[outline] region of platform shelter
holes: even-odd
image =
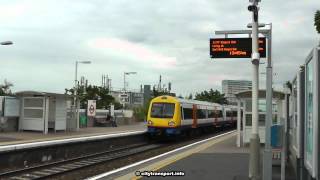
[[[252,129],[252,90],[243,91],[236,94],[238,105],[238,122],[237,137],[238,135],[237,142],[237,146],[239,147],[243,144],[249,143]],[[273,91],[272,110],[272,125],[279,124],[284,117],[284,108],[285,104],[284,100],[285,98],[285,94],[277,91]],[[265,142],[265,130],[266,108],[266,90],[259,90],[259,99],[258,103],[259,117],[259,123],[258,121],[259,128],[259,132],[260,142],[263,143]]]
[[[73,96],[62,94],[45,92],[29,91],[23,91],[15,93],[20,100],[20,110],[19,127],[19,131],[24,130],[40,131],[47,135],[49,128],[55,131],[62,130],[66,131],[67,127],[67,101],[72,99]]]

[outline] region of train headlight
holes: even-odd
[[[175,122],[173,121],[169,121],[168,124],[168,126],[174,126],[175,124]]]
[[[148,125],[152,125],[154,123],[150,120],[148,120]]]

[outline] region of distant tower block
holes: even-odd
[[[151,86],[149,85],[144,85],[143,92],[143,101],[145,105],[150,101],[151,97]]]

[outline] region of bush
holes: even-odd
[[[142,106],[138,107],[133,108],[133,115],[135,120],[138,121],[142,122],[145,121],[146,117],[146,111],[144,107]]]

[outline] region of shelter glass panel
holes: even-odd
[[[43,99],[41,98],[25,98],[24,101],[24,107],[38,107],[42,108],[43,106]]]
[[[274,125],[278,124],[277,115],[278,114],[273,114],[272,117],[272,124]]]
[[[264,99],[259,99],[258,104],[258,108],[259,112],[266,112],[266,100]]]
[[[259,114],[259,126],[265,126],[265,121],[266,115],[264,114]]]
[[[245,117],[246,122],[246,126],[252,126],[252,114],[246,114]]]
[[[43,118],[43,110],[41,109],[24,109],[24,117],[27,118]]]
[[[312,60],[307,64],[306,71],[306,123],[306,133],[305,131],[306,136],[305,141],[306,139],[306,160],[312,164],[313,160],[313,132],[314,134],[313,125],[313,98],[314,94],[313,89],[313,64],[313,60]]]
[[[252,100],[250,99],[245,101],[246,105],[245,111],[250,112],[252,112]]]

